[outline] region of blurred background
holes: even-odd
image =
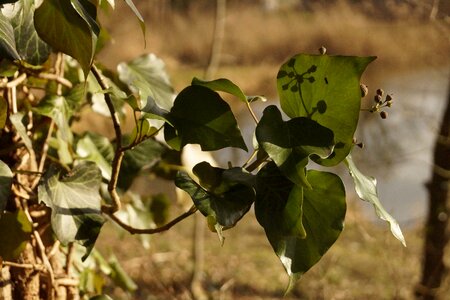
[[[369,95],[363,101],[362,107],[370,108],[376,89],[381,88],[395,99],[387,119],[382,120],[378,114],[361,113],[361,122],[356,138],[365,144],[364,149],[357,149],[354,156],[363,172],[377,177],[380,197],[384,206],[401,224],[409,247],[405,248],[390,234],[387,224],[377,221],[372,206],[355,199],[351,182],[347,185],[349,206],[346,227],[338,241],[314,268],[299,281],[290,297],[294,299],[413,299],[415,286],[420,280],[428,195],[425,185],[431,178],[433,167],[433,150],[447,101],[450,73],[450,1],[444,0],[315,0],[227,0],[225,9],[223,44],[214,78],[225,77],[238,84],[247,95],[264,95],[271,101],[277,101],[276,75],[280,66],[290,57],[298,53],[318,54],[318,48],[325,46],[329,55],[373,55],[378,57],[368,68],[361,81],[369,86]],[[190,84],[193,76],[203,78],[210,59],[214,33],[216,0],[148,0],[135,3],[146,21],[146,46],[137,20],[126,5],[116,1],[116,8],[99,17],[110,34],[107,46],[99,53],[98,60],[114,70],[119,62],[131,60],[144,53],[154,53],[164,61],[172,82],[177,91]],[[226,240],[222,248],[215,233],[206,232],[203,288],[212,299],[281,299],[288,278],[251,212],[232,230],[225,232]],[[133,295],[110,283],[108,292],[117,299],[191,299],[190,283],[193,266],[192,259],[193,222],[191,217],[164,234],[152,236],[149,249],[144,249],[138,240],[130,236],[118,237],[107,225],[98,241],[100,251],[105,254],[114,252],[139,288]],[[159,183],[154,187],[144,177],[135,186],[135,193],[151,194],[162,190],[174,199],[175,195],[173,186]],[[253,131],[244,108],[232,102],[233,109],[243,130]],[[216,154],[215,159],[226,164],[227,160],[245,161],[246,157],[242,151]],[[443,299],[450,294],[450,277],[446,276],[438,293]],[[99,131],[106,130],[94,119],[86,119]],[[186,209],[180,205],[171,212],[171,217]],[[266,103],[255,106],[256,113],[266,107]],[[450,266],[450,251],[446,252],[445,260]]]

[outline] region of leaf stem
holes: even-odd
[[[104,207],[103,210],[109,210],[111,214],[119,210],[121,206],[120,198],[116,190],[120,169],[121,163],[124,155],[124,151],[122,148],[122,133],[118,114],[115,110],[111,97],[107,92],[104,95],[106,103],[110,112],[111,118],[112,120],[116,138],[116,146],[115,153],[112,164],[112,169],[111,180],[109,181],[108,188],[111,198],[113,202],[111,207],[108,208]],[[109,88],[96,66],[92,64],[91,70],[94,76],[99,84],[103,90],[107,90]]]
[[[193,214],[197,211],[197,209],[194,204],[189,210],[182,214],[177,217],[171,221],[164,225],[156,228],[152,228],[144,229],[135,228],[125,223],[112,213],[106,212],[112,220],[120,226],[131,234],[153,234],[163,232],[168,230],[175,225],[188,217]]]
[[[248,110],[250,113],[252,117],[256,124],[258,124],[259,121],[251,107],[249,102],[247,101],[246,105]]]

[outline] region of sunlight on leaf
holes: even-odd
[[[27,134],[27,130],[22,122],[22,120],[24,116],[22,113],[18,113],[14,114],[11,114],[9,118],[11,122],[15,128],[18,134],[22,140],[28,150],[31,152],[33,151],[32,143],[30,138]]]
[[[282,110],[290,117],[307,117],[332,130],[334,134],[336,146],[332,155],[324,159],[316,159],[316,162],[325,166],[333,166],[345,159],[352,146],[352,141],[359,117],[361,97],[360,86],[360,78],[367,65],[376,58],[374,57],[334,56],[322,55],[309,55],[301,54],[293,57],[280,68],[277,77],[278,91]]]
[[[355,185],[355,190],[359,197],[363,200],[368,202],[372,204],[378,217],[383,220],[389,223],[392,234],[406,247],[406,242],[400,227],[397,221],[385,210],[380,201],[378,197],[377,189],[376,185],[377,183],[375,178],[362,174],[357,168],[351,156],[352,155],[348,155],[345,162],[354,181]]]
[[[0,55],[13,60],[20,60],[20,56],[16,48],[13,25],[12,27],[9,19],[3,15],[0,10]]]
[[[38,187],[38,195],[39,201],[43,202],[52,209],[51,220],[52,227],[55,234],[60,242],[65,245],[75,241],[86,247],[86,253],[83,259],[88,256],[94,245],[103,224],[106,221],[101,212],[101,199],[99,190],[102,179],[100,170],[94,162],[82,162],[73,169],[69,174],[62,176],[62,172],[54,167],[51,167],[46,173],[41,183]]]

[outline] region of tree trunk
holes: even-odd
[[[449,202],[450,202],[449,184],[450,172],[450,85],[449,87],[447,105],[445,110],[440,129],[435,145],[433,171],[431,181],[427,183],[427,187],[429,194],[429,208],[425,232],[425,239],[422,278],[420,283],[416,289],[416,295],[418,299],[425,299],[427,300],[436,299],[436,293],[446,272],[446,267],[444,264],[444,251],[449,239],[448,227],[450,214]]]
[[[37,270],[20,268],[10,268],[11,277],[13,284],[13,299],[34,300],[40,300],[40,286],[39,273]],[[25,249],[21,254],[17,262],[21,264],[27,264],[36,265],[36,259],[33,247],[29,242]]]

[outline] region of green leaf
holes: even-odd
[[[100,33],[100,29],[99,25],[96,20],[97,16],[97,9],[96,5],[89,0],[70,0],[73,7],[77,12],[89,26],[92,32],[98,37]]]
[[[345,159],[351,149],[353,136],[358,122],[361,98],[360,87],[360,78],[367,65],[376,58],[374,57],[333,56],[323,55],[309,55],[301,54],[293,57],[281,67],[277,77],[277,84],[282,110],[290,117],[307,117],[330,129],[334,132],[336,145],[333,154],[325,159],[316,159],[316,162],[325,166],[333,166]]]
[[[201,213],[208,218],[208,224],[213,226],[212,230],[217,232],[222,243],[223,242],[222,229],[227,229],[235,226],[238,221],[247,213],[254,201],[255,193],[254,188],[249,183],[247,177],[252,175],[247,173],[240,179],[236,173],[243,173],[242,169],[234,169],[226,170],[217,168],[209,167],[203,163],[202,170],[197,169],[197,173],[203,183],[209,174],[214,174],[220,182],[224,181],[224,184],[219,184],[207,190],[198,184],[186,173],[182,172],[178,172],[175,181],[176,186],[185,191],[190,195],[194,203]],[[222,189],[218,189],[217,186],[222,186]],[[204,168],[210,168],[206,171]]]
[[[298,185],[302,185],[309,188],[310,186],[306,178],[305,168],[308,163],[308,157],[313,154],[317,155],[321,157],[326,157],[331,154],[334,142],[334,136],[332,131],[327,128],[320,125],[315,121],[304,117],[297,117],[285,122],[282,119],[281,113],[276,106],[267,106],[263,113],[263,116],[257,126],[256,131],[256,137],[258,142],[285,175],[293,182]]]
[[[125,290],[129,292],[133,292],[137,290],[138,288],[137,284],[131,278],[122,267],[117,259],[113,254],[109,259],[109,263],[112,270],[111,277],[113,280],[115,284],[116,284]]]
[[[248,151],[243,139],[235,118],[228,104],[221,98],[219,94],[203,86],[190,86],[181,91],[177,97],[169,114],[169,119],[174,126],[181,141],[181,146],[188,144],[200,144],[203,151],[211,151],[221,149],[227,147],[236,147]]]
[[[13,180],[13,175],[10,169],[7,164],[0,160],[0,219],[6,206],[8,200],[11,193],[11,189]]]
[[[241,100],[243,102],[247,103],[247,98],[240,88],[230,80],[223,78],[218,79],[210,81],[204,81],[197,78],[193,78],[191,85],[200,85],[211,89],[215,91],[222,91],[230,94],[235,96]]]
[[[122,163],[118,181],[118,186],[120,189],[127,190],[131,185],[134,179],[138,176],[141,169],[145,168],[149,168],[153,166],[158,162],[165,151],[168,149],[160,143],[153,139],[147,139],[136,146],[132,149],[125,152]]]
[[[8,105],[6,100],[4,97],[0,96],[0,130],[4,130],[3,129],[5,126],[7,118],[8,110]]]
[[[39,201],[43,202],[52,209],[51,220],[52,227],[55,234],[59,241],[65,245],[71,242],[78,242],[86,248],[86,253],[83,260],[88,256],[94,245],[105,219],[102,215],[101,210],[101,201],[99,190],[102,179],[100,170],[94,162],[81,162],[69,173],[63,176],[61,171],[52,166],[46,173],[41,183],[38,187],[38,195]]]
[[[17,50],[15,42],[14,31],[13,27],[11,24],[9,19],[3,15],[0,10],[0,56],[8,58],[14,60],[20,60],[20,56]]]
[[[79,14],[72,5],[71,0],[45,0],[36,10],[34,16],[34,23],[36,30],[41,38],[55,50],[62,52],[71,56],[77,60],[81,66],[86,77],[87,76],[92,63],[97,37],[89,25]]]
[[[25,127],[22,122],[22,120],[24,116],[21,112],[9,116],[9,118],[26,147],[29,151],[32,151],[33,149],[31,140],[27,134],[27,131]]]
[[[32,225],[29,221],[25,214],[22,210],[18,210],[17,212],[13,213],[8,212],[3,215],[0,219],[0,257],[4,260],[11,261],[17,259],[24,249],[27,243],[30,239],[30,235],[32,231]]]
[[[383,220],[389,223],[392,234],[406,247],[406,242],[400,227],[398,223],[383,207],[378,197],[376,185],[377,183],[375,178],[362,174],[357,168],[351,156],[352,155],[348,155],[345,162],[354,181],[355,185],[355,190],[359,197],[363,200],[368,202],[372,204],[378,217]]]
[[[112,170],[111,165],[114,155],[114,149],[110,142],[106,137],[96,134],[87,132],[83,137],[78,140],[76,148],[76,152],[79,157],[84,160],[95,162],[100,169],[103,177],[107,180],[111,180],[111,174]]]
[[[288,197],[296,197],[300,203],[300,198],[302,194],[299,190],[303,189],[303,215],[302,220],[303,226],[306,232],[306,237],[301,234],[286,234],[282,227],[277,229],[276,225],[264,227],[268,239],[272,247],[282,263],[290,277],[290,280],[287,291],[291,289],[297,279],[319,261],[321,258],[335,242],[343,229],[343,225],[346,209],[344,184],[336,174],[312,170],[307,173],[308,180],[313,189],[304,189],[298,186],[294,185]],[[256,208],[259,201],[263,201],[266,196],[258,191],[255,207]],[[268,218],[268,211],[265,218]]]
[[[159,107],[165,110],[170,110],[173,104],[174,96],[174,91],[170,83],[169,77],[165,70],[164,62],[153,54],[147,54],[127,63],[120,63],[118,66],[118,71],[120,80],[128,85],[131,90],[136,93],[139,93],[140,99],[140,109],[144,109],[147,104],[147,98],[150,97],[154,99]]]
[[[20,8],[16,15],[11,19],[11,23],[14,29],[14,34],[16,46],[21,59],[32,65],[41,65],[48,59],[51,49],[38,35],[34,26],[33,17],[35,9],[34,0],[21,0],[20,2],[14,5],[20,5]]]
[[[259,171],[257,175],[257,191],[255,205],[255,213],[258,221],[267,232],[276,232],[281,236],[291,236],[306,237],[306,233],[302,223],[303,207],[303,190],[299,188],[294,189],[295,184],[285,176],[277,166],[272,161]]]

